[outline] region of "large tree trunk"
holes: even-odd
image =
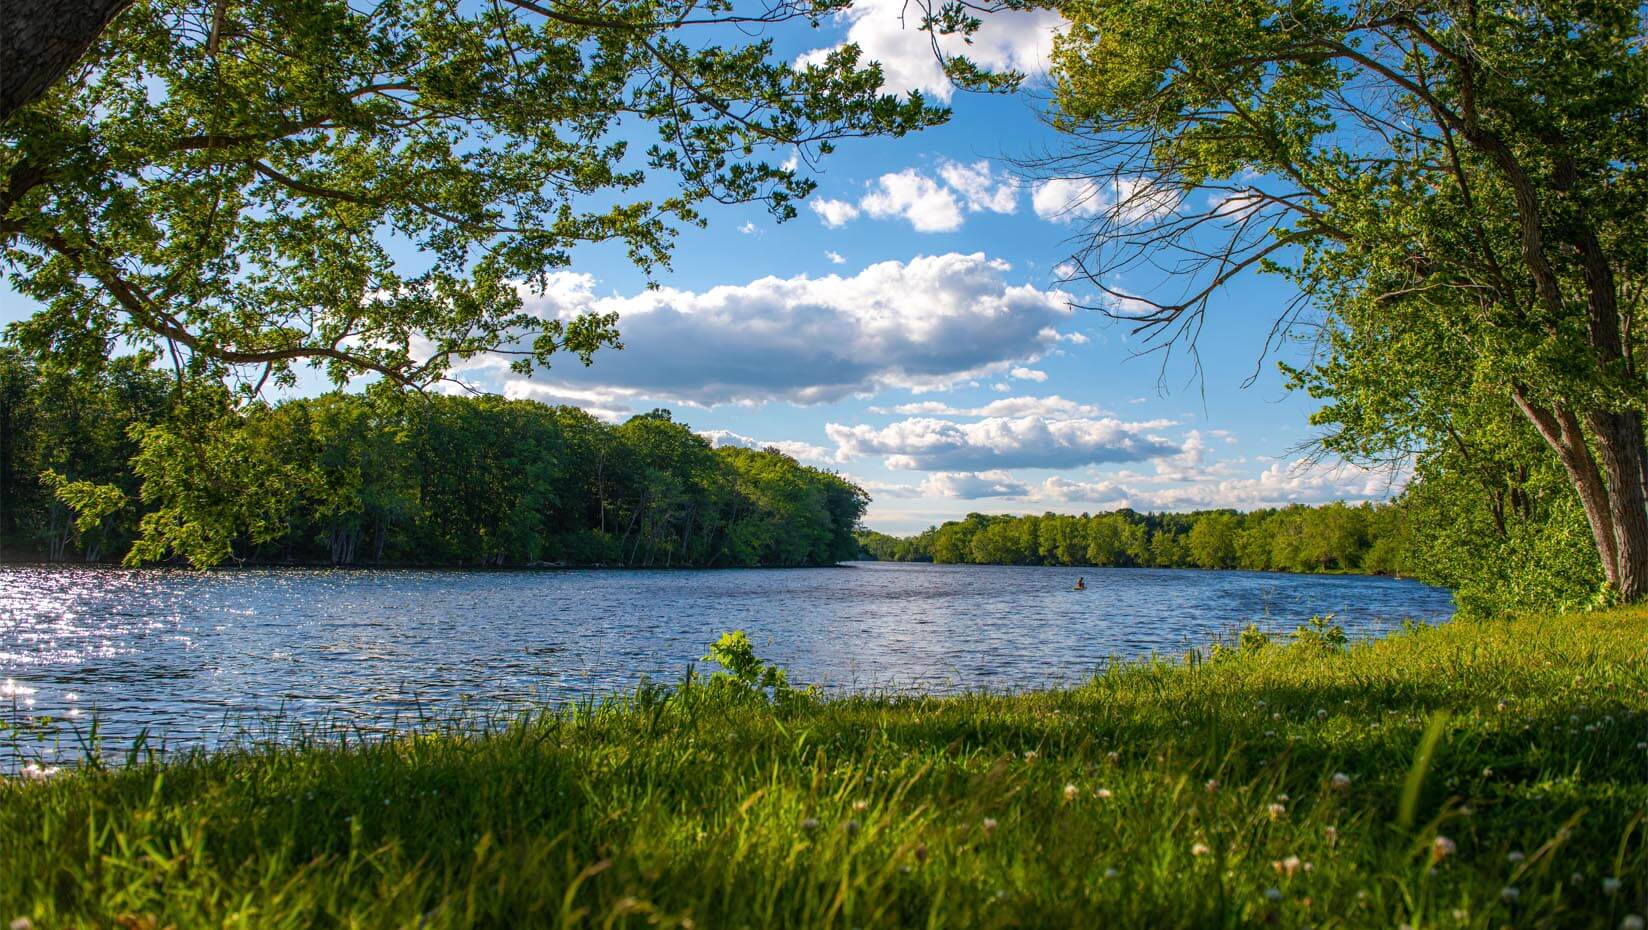
[[[1616,570],[1614,584],[1621,597],[1629,602],[1648,596],[1648,502],[1645,498],[1641,479],[1644,456],[1644,439],[1640,416],[1635,413],[1592,413],[1585,418],[1595,441],[1608,502],[1615,542]]]
[[[117,15],[130,4],[131,0],[5,0],[0,16],[0,121],[6,120],[16,111],[39,97],[76,65],[97,38]]]

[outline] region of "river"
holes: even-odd
[[[21,751],[48,760],[76,757],[87,722],[96,716],[106,751],[119,752],[146,730],[150,744],[173,749],[272,736],[312,726],[376,729],[447,719],[499,718],[539,703],[606,695],[633,687],[644,676],[671,683],[725,630],[745,629],[761,656],[789,668],[792,682],[820,684],[830,691],[1021,689],[1076,683],[1109,661],[1202,646],[1253,621],[1270,630],[1288,630],[1313,614],[1334,613],[1353,638],[1379,634],[1407,618],[1433,623],[1452,614],[1449,593],[1411,581],[1385,578],[1197,571],[855,563],[823,570],[601,571],[228,570],[209,572],[13,566],[0,568],[0,718],[15,724],[49,716],[58,722]],[[1086,576],[1087,591],[1072,590],[1078,576]],[[20,749],[14,728],[10,758]]]

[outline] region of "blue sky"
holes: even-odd
[[[1034,78],[1028,94],[1008,97],[955,94],[950,124],[905,138],[849,141],[817,167],[818,189],[795,220],[779,225],[760,207],[710,209],[708,228],[682,231],[672,266],[652,292],[619,248],[586,247],[530,306],[545,314],[617,309],[626,350],[599,354],[590,369],[565,361],[525,379],[483,362],[460,374],[473,385],[514,396],[577,404],[612,419],[662,406],[718,443],[777,445],[806,462],[839,470],[864,485],[874,497],[866,523],[878,530],[903,534],[968,513],[1249,507],[1386,496],[1389,477],[1342,467],[1302,468],[1293,449],[1309,435],[1310,398],[1286,392],[1271,357],[1250,386],[1268,331],[1290,294],[1282,281],[1246,278],[1215,297],[1199,342],[1201,377],[1181,353],[1164,366],[1118,323],[1070,304],[1094,301],[1092,291],[1059,283],[1072,236],[1106,193],[1073,185],[1039,185],[1017,178],[1012,160],[1059,146],[1059,140],[1039,122]],[[779,53],[796,57],[850,38],[884,64],[890,86],[949,96],[923,35],[900,27],[898,0],[867,0],[831,29],[779,34]],[[972,53],[982,64],[1039,73],[1056,19],[1042,13],[1001,17],[987,23]],[[0,321],[31,314],[30,303],[0,286]],[[1123,279],[1108,283],[1123,290],[1150,285]],[[1297,362],[1302,347],[1281,350]]]

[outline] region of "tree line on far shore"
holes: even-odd
[[[1181,513],[1141,513],[1128,508],[1099,514],[986,515],[975,513],[904,539],[866,530],[857,536],[863,556],[879,560],[982,564],[1233,569],[1309,572],[1337,571],[1388,574],[1407,574],[1407,527],[1401,507],[1393,504],[1348,505],[1341,502],[1312,507],[1300,505],[1241,513],[1229,509]]]
[[[648,566],[792,566],[833,563],[856,555],[855,531],[869,498],[856,484],[770,449],[718,448],[661,409],[610,425],[578,409],[488,396],[408,396],[396,392],[340,393],[238,409],[223,396],[196,392],[179,395],[170,376],[135,357],[117,360],[95,375],[45,373],[14,352],[0,353],[0,551],[9,557],[81,561],[188,561],[201,566],[227,563],[518,565],[548,563]]]

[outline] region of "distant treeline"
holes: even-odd
[[[489,397],[329,395],[237,410],[225,401],[180,401],[172,376],[134,360],[118,360],[94,376],[44,374],[12,353],[0,352],[0,550],[10,557],[84,561],[120,560],[137,545],[148,560],[211,552],[262,563],[505,565],[552,563],[640,566],[795,566],[833,563],[857,555],[855,531],[869,498],[861,489],[833,473],[807,467],[774,450],[718,448],[661,410],[610,426],[575,408]],[[54,484],[74,486],[102,515],[87,527],[54,491]],[[215,442],[196,442],[209,429]]]
[[[975,513],[904,539],[865,530],[858,535],[862,557],[887,561],[1027,565],[1185,567],[1305,572],[1344,571],[1384,574],[1406,574],[1407,533],[1403,511],[1398,505],[1336,503],[1313,507],[1300,505],[1242,513],[1228,510],[1146,514],[1127,509],[1093,515],[990,516]]]

